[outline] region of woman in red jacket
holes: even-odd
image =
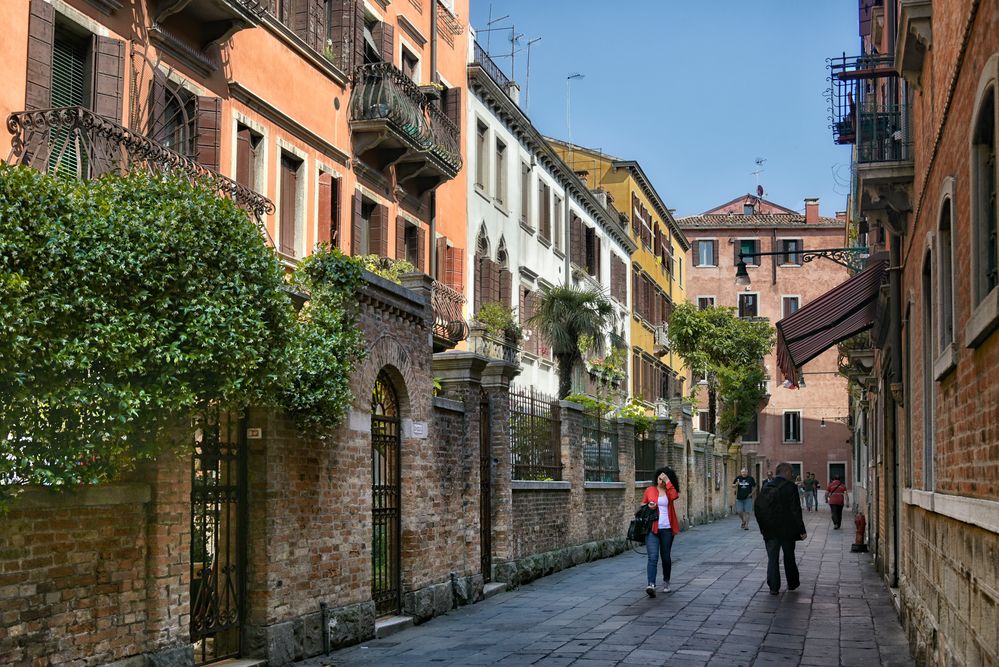
[[[833,476],[832,480],[828,486],[826,492],[826,501],[830,507],[834,529],[839,529],[841,525],[843,509],[847,498],[847,488],[840,479],[838,474]]]
[[[652,509],[658,509],[658,518],[654,520],[650,531],[646,537],[646,546],[648,558],[647,567],[648,586],[645,591],[649,597],[655,597],[656,593],[655,585],[657,560],[661,557],[664,583],[663,593],[670,592],[671,558],[671,549],[674,536],[679,533],[680,527],[674,506],[676,500],[679,496],[679,483],[675,472],[669,467],[656,469],[655,477],[657,484],[646,489],[642,502]]]

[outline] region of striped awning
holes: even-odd
[[[879,253],[869,259],[866,267],[856,275],[777,323],[777,363],[784,377],[793,389],[798,386],[798,374],[797,369],[835,344],[871,327],[875,318],[880,286],[888,264],[888,253]]]

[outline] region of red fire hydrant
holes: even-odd
[[[851,552],[867,552],[868,550],[865,540],[866,523],[866,519],[862,511],[857,510],[855,522],[856,532],[855,541],[851,548]]]

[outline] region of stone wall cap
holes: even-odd
[[[434,396],[432,399],[433,407],[445,410],[462,413],[465,413],[464,405],[459,401],[439,396]]]
[[[611,482],[589,481],[584,482],[584,488],[588,490],[607,490],[626,489],[626,482]]]
[[[584,408],[582,404],[576,402],[562,399],[558,402],[561,408],[573,410],[580,412],[584,412]]]
[[[520,490],[557,491],[566,491],[571,490],[571,483],[568,481],[561,481],[521,480],[512,480],[511,485],[511,489],[515,491]]]
[[[17,495],[12,504],[12,510],[37,509],[63,509],[81,507],[136,504],[145,504],[151,500],[151,488],[149,484],[139,483],[120,483],[95,486],[84,486],[73,488],[54,489],[50,487],[32,486]]]

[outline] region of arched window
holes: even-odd
[[[938,329],[939,341],[937,353],[941,356],[948,354],[953,355],[952,345],[954,338],[953,234],[954,230],[953,217],[953,178],[948,178],[944,188],[945,192],[940,208],[938,228],[938,251],[937,255],[938,265]]]
[[[922,402],[923,412],[923,490],[933,491],[933,471],[935,428],[935,401],[934,362],[935,315],[933,305],[933,287],[932,254],[928,251],[923,262],[922,281],[922,374],[923,398]]]

